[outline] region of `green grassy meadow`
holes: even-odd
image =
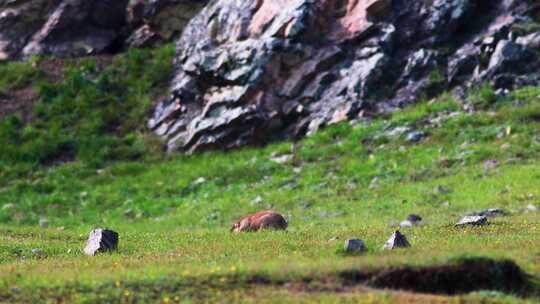
[[[24,68],[3,67],[24,70],[19,83],[32,83],[41,97],[35,108],[35,120],[24,125],[16,115],[0,120],[0,231],[0,303],[170,303],[213,302],[296,303],[534,303],[540,301],[540,213],[529,209],[540,208],[540,88],[528,87],[499,98],[488,85],[470,91],[466,100],[458,101],[448,93],[384,117],[334,125],[296,143],[286,142],[226,152],[210,152],[193,155],[165,155],[143,125],[153,99],[164,94],[168,77],[159,73],[174,53],[170,47],[155,51],[133,51],[117,59],[104,71],[90,60],[70,64],[61,83],[51,83],[40,73],[30,73]],[[391,269],[434,269],[463,261],[485,258],[495,261],[511,260],[527,274],[525,287],[509,291],[496,286],[507,278],[493,269],[485,270],[494,281],[493,288],[447,295],[391,289],[370,284],[370,276]],[[247,213],[271,208],[284,214],[289,222],[289,231],[233,234],[228,231],[233,222]],[[89,231],[96,227],[110,228],[120,233],[119,251],[88,258],[82,253]],[[401,229],[412,245],[411,249],[382,250],[383,243],[410,213],[422,215],[423,225]],[[489,226],[458,228],[453,226],[463,215],[488,208],[502,208],[511,214],[489,220]],[[347,256],[342,251],[344,240],[355,237],[365,240],[369,252],[360,256]],[[395,129],[404,127],[426,133],[426,138],[415,144]],[[274,156],[292,154],[291,160],[284,163],[271,161]],[[344,274],[357,273],[354,280]],[[463,279],[472,275],[462,270]],[[12,82],[0,78],[0,84]]]

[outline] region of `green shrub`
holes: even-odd
[[[497,97],[494,90],[492,86],[488,84],[484,84],[479,87],[473,90],[469,95],[468,100],[475,108],[482,109],[487,109],[496,103]]]

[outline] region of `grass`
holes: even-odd
[[[39,61],[39,58],[34,58],[26,62],[14,62],[7,64],[0,64],[0,94],[5,94],[12,90],[20,89],[26,86],[39,79],[43,76],[40,70],[35,68],[36,63]]]
[[[266,303],[329,302],[391,303],[402,302],[442,303],[533,303],[538,301],[540,213],[526,211],[528,204],[539,207],[540,89],[532,87],[524,88],[504,98],[496,98],[487,85],[471,93],[466,101],[479,111],[467,112],[447,93],[431,102],[423,102],[387,117],[352,125],[346,123],[333,126],[299,142],[293,160],[282,165],[271,161],[272,155],[292,153],[290,141],[229,152],[213,152],[190,156],[152,157],[153,147],[142,139],[140,153],[135,158],[96,153],[96,148],[84,148],[84,142],[108,148],[105,138],[114,138],[115,145],[132,135],[137,142],[146,136],[139,120],[165,80],[160,73],[146,74],[163,64],[146,52],[126,55],[103,73],[94,73],[95,65],[90,60],[68,70],[65,82],[47,85],[42,89],[38,120],[22,129],[35,128],[48,147],[47,136],[54,136],[53,121],[60,119],[59,134],[71,142],[77,152],[69,162],[52,166],[38,158],[2,158],[4,168],[0,176],[0,302],[23,302],[105,303],[116,302],[261,302]],[[431,267],[470,257],[485,257],[497,260],[511,259],[531,276],[532,287],[528,294],[520,291],[483,290],[450,296],[375,289],[362,283],[346,285],[341,276],[346,271],[370,272],[393,267]],[[289,231],[232,235],[227,230],[238,217],[263,209],[276,209],[289,219]],[[89,231],[95,227],[108,227],[120,232],[119,252],[89,258],[81,253]],[[423,226],[402,230],[412,244],[412,249],[385,252],[381,247],[400,222],[411,212],[425,217]],[[504,208],[512,215],[492,220],[489,226],[461,229],[452,227],[463,214],[488,208]],[[350,257],[340,253],[346,238],[362,238],[369,249],[364,256]],[[389,131],[402,127],[425,132],[429,137],[418,143],[407,142],[406,135]],[[41,147],[32,142],[26,153],[33,156]],[[496,169],[484,168],[484,160],[497,160]],[[139,86],[126,93],[126,85],[140,82]],[[110,108],[123,107],[122,115],[111,113]],[[4,132],[18,132],[19,128],[3,127]],[[13,117],[1,124],[18,124]],[[127,104],[119,104],[119,96],[124,97]],[[114,132],[104,126],[115,125]]]
[[[66,62],[62,82],[50,82],[45,79],[34,83],[41,99],[35,106],[34,112],[35,119],[25,126],[17,115],[13,115],[0,122],[0,138],[3,144],[0,148],[0,168],[21,174],[42,165],[72,160],[82,160],[87,166],[98,167],[109,161],[122,160],[133,160],[141,158],[149,147],[145,142],[150,140],[141,133],[144,129],[144,121],[156,96],[162,94],[172,73],[171,60],[175,50],[170,45],[153,51],[145,50],[134,50],[116,58],[107,68],[101,68],[96,60],[91,58],[75,62]],[[31,63],[9,63],[0,66],[0,89],[20,87],[28,84],[36,70]],[[14,170],[14,164],[19,165],[20,170]],[[1,70],[7,70],[6,74],[2,74]]]

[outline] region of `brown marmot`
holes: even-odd
[[[287,228],[288,224],[284,217],[280,214],[273,211],[263,211],[244,217],[234,224],[231,229],[231,232],[243,232],[258,231],[266,229],[283,230]]]

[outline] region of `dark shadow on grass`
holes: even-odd
[[[508,260],[499,261],[482,257],[462,259],[452,263],[438,266],[414,267],[416,268],[407,267],[390,269],[381,271],[367,280],[365,284],[377,288],[385,288],[397,290],[407,290],[416,292],[451,295],[462,294],[483,290],[494,290],[517,295],[526,295],[533,291],[529,276],[516,264],[512,261]]]

